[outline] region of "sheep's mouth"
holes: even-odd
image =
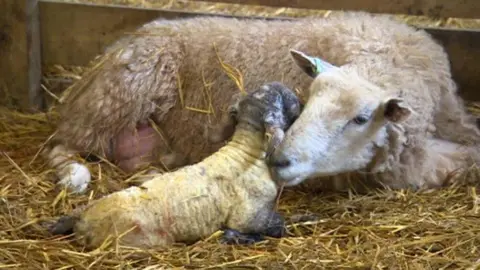
[[[290,180],[286,181],[285,182],[284,186],[286,187],[290,187],[295,186],[303,182],[306,178],[307,177],[302,176],[298,176]]]
[[[303,174],[292,177],[285,177],[284,173],[280,171],[280,172],[276,169],[270,168],[270,173],[272,178],[278,187],[289,187],[297,185],[303,182],[307,177],[307,176]]]

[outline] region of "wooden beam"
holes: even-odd
[[[480,83],[480,66],[479,62],[480,56],[480,31],[476,30],[462,30],[433,28],[426,28],[425,30],[429,33],[444,46],[449,56],[451,62],[452,74],[459,87],[460,94],[464,99],[472,101],[480,101],[480,93],[479,89]]]
[[[103,49],[126,32],[131,31],[145,23],[159,17],[170,19],[195,16],[207,16],[212,14],[204,13],[178,12],[172,11],[105,6],[60,3],[52,1],[40,1],[41,23],[43,63],[49,65],[55,64],[66,65],[85,65],[97,55],[102,53]],[[443,44],[450,56],[453,74],[460,87],[461,95],[472,101],[480,101],[480,93],[477,89],[477,85],[480,85],[480,66],[474,59],[480,59],[480,31],[473,31],[433,28],[425,29]],[[226,17],[246,17],[240,16],[220,15]],[[284,19],[276,17],[268,20]],[[261,17],[248,17],[252,19]]]
[[[451,17],[462,18],[480,18],[480,6],[477,0],[464,0],[460,1],[450,0],[320,0],[230,0],[190,0],[200,2],[210,2],[236,4],[255,5],[278,7],[283,7],[326,10],[346,10],[365,11],[375,13],[403,14],[410,15],[421,15],[447,18]]]
[[[29,111],[43,109],[44,105],[41,87],[41,61],[38,0],[0,0],[0,10],[4,13],[0,17],[0,101],[1,105],[25,111]]]
[[[160,17],[167,19],[183,18],[197,16],[207,16],[213,14],[205,13],[181,12],[155,9],[133,8],[123,6],[107,5],[100,5],[69,3],[58,1],[49,1],[45,0],[40,2],[41,22],[41,32],[43,63],[49,65],[53,64],[70,65],[84,65],[103,50],[107,44],[109,44],[126,33],[134,30],[143,24]],[[232,17],[228,15],[219,15],[217,16]]]

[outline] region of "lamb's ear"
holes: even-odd
[[[384,103],[384,115],[387,120],[393,122],[399,123],[405,120],[409,117],[412,112],[412,109],[404,103],[403,99],[397,98],[388,98]]]
[[[265,134],[267,143],[266,154],[266,159],[270,159],[269,158],[284,139],[284,131],[280,128],[272,126],[267,125]]]
[[[295,63],[308,75],[313,78],[317,77],[321,73],[325,72],[335,67],[335,66],[321,59],[316,57],[312,57],[302,52],[297,50],[291,49],[290,53]]]
[[[207,134],[208,141],[212,143],[216,143],[227,140],[233,135],[237,123],[236,119],[233,115],[229,114],[228,113],[225,117],[218,125],[213,128],[206,130]]]
[[[236,116],[236,115],[238,111],[240,101],[245,97],[246,93],[240,92],[237,93],[233,95],[232,96],[229,103],[230,104],[227,110],[227,111],[229,115]]]
[[[302,106],[300,102],[300,98],[296,95],[294,91],[282,84],[277,84],[276,86],[276,90],[280,92],[282,96],[284,113],[287,118],[288,119],[292,121],[292,122],[297,119],[300,114],[302,110]],[[288,123],[289,126],[292,123]]]
[[[231,96],[230,104],[225,115],[224,115],[219,124],[212,128],[208,128],[205,130],[208,141],[212,143],[216,143],[227,140],[232,136],[235,131],[235,128],[237,124],[237,120],[236,116],[238,111],[239,104],[241,100],[244,95],[243,93],[238,93]]]

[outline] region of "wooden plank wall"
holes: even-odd
[[[480,65],[478,59],[480,59],[480,30],[461,30],[430,28],[427,31],[435,37],[445,48],[450,58],[453,78],[457,82],[461,96],[465,99],[471,101],[480,101]]]
[[[155,9],[133,8],[121,6],[106,6],[87,4],[68,3],[56,1],[40,1],[41,23],[41,28],[43,64],[49,65],[53,64],[68,65],[85,65],[94,57],[98,54],[109,44],[123,35],[134,30],[143,24],[160,17],[166,19],[184,18],[196,16],[207,16],[212,14],[203,13],[181,12]],[[222,16],[231,17],[227,15],[220,15]]]
[[[41,17],[42,55],[44,64],[79,65],[85,65],[96,55],[102,52],[103,48],[127,32],[155,18],[160,17],[169,19],[196,16],[206,16],[212,14],[206,14],[148,9],[139,9],[120,7],[108,7],[102,6],[59,3],[48,1],[41,1],[40,5]],[[476,89],[480,82],[480,67],[475,59],[480,59],[480,35],[479,31],[456,30],[437,28],[426,28],[432,35],[444,45],[451,58],[453,75],[460,87],[462,97],[474,101],[480,101],[480,92]],[[268,18],[272,19],[288,19],[286,18]]]
[[[0,56],[3,61],[0,62],[0,90],[5,89],[13,90],[19,98],[19,107],[41,106],[42,101],[39,88],[40,80],[40,59],[44,65],[58,64],[63,65],[85,65],[98,54],[102,53],[103,49],[117,38],[147,22],[159,17],[170,19],[198,16],[207,16],[213,14],[134,8],[119,6],[105,6],[69,3],[50,0],[0,0],[0,10],[5,11],[6,16],[0,16]],[[306,8],[364,10],[374,12],[417,14],[429,14],[435,10],[439,16],[471,17],[480,16],[480,6],[475,5],[476,0],[449,1],[445,0],[408,0],[404,1],[374,0],[353,1],[343,0],[325,0],[321,1],[307,0],[297,1],[283,0],[278,1],[268,0],[209,0],[216,2],[231,2],[249,4],[260,4],[274,6],[289,6]],[[460,86],[462,96],[468,100],[480,101],[480,92],[475,89],[480,83],[480,67],[474,59],[480,59],[480,33],[476,31],[456,30],[436,28],[425,29],[444,45],[451,58],[453,74]],[[38,11],[40,15],[40,26],[38,26]],[[236,17],[242,16],[217,15],[217,16]],[[41,42],[41,54],[34,52],[40,49]],[[285,18],[266,18],[270,19],[287,19]]]
[[[448,18],[452,17],[461,18],[480,18],[480,6],[478,0],[320,0],[230,0],[206,0],[210,2],[251,5],[259,5],[275,7],[284,7],[327,10],[345,10],[366,11],[376,13],[419,15]],[[191,0],[193,1],[204,2],[205,0]]]
[[[3,13],[0,19],[0,103],[8,107],[15,108],[22,108],[32,110],[39,110],[43,108],[44,104],[40,87],[41,75],[41,63],[40,42],[39,21],[38,0],[0,0],[0,11]]]

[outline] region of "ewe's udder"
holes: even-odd
[[[114,160],[121,169],[127,172],[131,172],[138,168],[153,161],[153,151],[158,145],[161,138],[150,125],[138,125],[135,131],[123,130],[115,139],[113,150],[113,156]]]

